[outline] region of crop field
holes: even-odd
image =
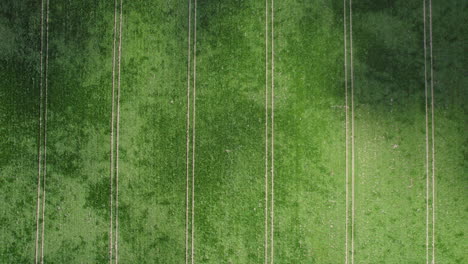
[[[468,2],[459,0],[332,0],[79,0],[1,0],[0,5],[0,263],[148,263],[267,264],[326,263],[365,264],[468,263],[468,87],[467,70]]]

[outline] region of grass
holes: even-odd
[[[426,259],[426,165],[423,27],[422,2],[394,1],[353,1],[353,56],[355,97],[355,263],[420,263]],[[343,2],[289,0],[275,2],[274,18],[275,50],[275,113],[274,148],[275,152],[274,257],[276,263],[342,263],[345,257],[345,89],[343,33]],[[195,186],[194,254],[197,263],[264,263],[265,144],[265,2],[252,0],[238,1],[197,1]],[[150,4],[146,1],[124,1],[123,16],[119,174],[119,260],[124,263],[183,263],[185,259],[187,63],[193,68],[195,50],[191,47],[191,61],[187,61],[188,4],[182,1],[160,0]],[[110,204],[109,171],[114,6],[112,1],[52,2],[50,2],[47,145],[47,187],[44,261],[48,263],[108,263]],[[40,63],[40,2],[29,1],[4,1],[0,6],[0,73],[0,226],[0,263],[25,263],[34,260],[37,191]],[[466,62],[462,36],[466,35],[466,3],[451,1],[433,1],[433,36],[436,168],[436,261],[442,263],[464,263],[467,199],[466,76]]]

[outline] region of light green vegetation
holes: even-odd
[[[194,254],[196,263],[263,263],[265,252],[265,158],[272,158],[265,151],[265,96],[272,96],[265,92],[265,60],[265,1],[199,0],[197,4],[196,51],[190,43],[191,60],[188,61],[188,2],[175,0],[123,1],[123,10],[119,146],[119,259],[121,263],[185,263],[185,234],[191,235],[191,211],[186,231],[186,195],[186,128],[192,138],[194,101],[190,100],[190,124],[187,128],[187,63],[191,64],[189,78],[191,90],[196,76],[196,124],[195,149],[190,139],[189,174],[191,179],[192,155],[195,151],[195,177]],[[426,258],[426,156],[423,1],[367,1],[353,1],[353,46],[355,125],[355,263],[424,263]],[[343,263],[345,258],[346,183],[345,178],[345,95],[343,1],[275,1],[274,23],[268,22],[268,37],[274,24],[275,96],[274,162],[274,259],[276,263]],[[44,263],[109,263],[111,119],[114,1],[51,1],[49,18],[47,156]],[[0,263],[31,263],[34,259],[36,227],[40,86],[40,1],[8,1],[0,3],[0,249]],[[465,46],[467,5],[461,1],[433,1],[433,42],[435,105],[436,230],[436,263],[465,263],[467,219],[467,91]],[[192,2],[190,40],[194,41],[194,6]],[[427,75],[430,82],[430,50],[427,46]],[[349,53],[349,16],[348,12],[347,47]],[[271,130],[266,134],[270,145],[273,134]]]
[[[276,235],[275,239],[276,261],[280,263],[339,263],[344,261],[345,225],[345,115],[343,59],[343,23],[338,11],[335,16],[332,4],[325,1],[296,1],[278,2],[276,6],[275,25],[276,39],[275,46],[276,76],[275,81],[276,111],[275,158],[275,187]]]
[[[185,229],[186,129],[185,125],[186,107],[187,51],[187,3],[179,1],[160,1],[151,5],[148,1],[133,1],[124,4],[123,9],[122,77],[120,141],[119,210],[119,260],[125,263],[182,263],[185,258]]]
[[[44,261],[49,263],[92,262],[101,262],[106,259],[108,222],[108,184],[109,116],[110,102],[112,18],[107,10],[112,10],[111,4],[98,4],[92,1],[83,2],[52,2],[49,9],[49,31],[48,69],[47,73],[48,85],[47,155],[47,176],[46,195]]]
[[[355,61],[356,137],[356,261],[364,263],[419,263],[425,259],[426,227],[426,163],[424,75],[424,24],[422,3],[405,1],[385,2],[366,1],[353,5],[353,32]],[[444,4],[438,3],[433,6],[434,85],[435,121],[436,221],[435,233],[436,239],[436,260],[441,263],[463,263],[463,235],[467,226],[460,223],[466,216],[466,166],[464,162],[466,150],[466,135],[462,132],[466,126],[466,107],[462,105],[466,97],[466,79],[463,79],[463,49],[460,42],[449,44],[446,40],[456,40],[463,30],[457,23],[451,23],[449,28],[442,27],[441,23],[449,13],[453,20],[461,20],[463,7],[455,8],[457,1],[449,1]],[[427,60],[429,128],[431,130],[429,11],[427,15]],[[432,244],[432,210],[429,214],[429,244]],[[432,173],[431,152],[429,148],[429,172]],[[431,183],[429,187],[430,207],[432,202],[432,188]],[[432,145],[432,134],[429,130],[429,147]],[[430,246],[429,256],[433,252]]]
[[[356,165],[356,261],[366,263],[386,263],[390,262],[419,263],[426,258],[425,252],[426,226],[426,185],[425,162],[426,154],[425,133],[424,81],[423,18],[422,3],[409,3],[401,1],[386,5],[377,5],[370,2],[356,4],[353,8],[354,32],[355,97]]]

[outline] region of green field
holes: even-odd
[[[468,203],[468,89],[466,47],[468,3],[458,0],[432,1],[378,0],[344,1],[306,0],[164,0],[104,1],[2,0],[0,10],[0,263],[289,263],[386,263],[467,263]]]

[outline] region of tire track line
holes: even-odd
[[[424,35],[423,33],[424,39],[424,68],[425,102],[425,129],[426,163],[426,263],[429,264],[429,134],[428,136],[429,131],[428,122],[429,124],[428,113],[428,98],[427,75],[427,45],[426,41],[427,39],[426,32],[427,28],[426,23],[426,0],[423,0],[423,15]]]
[[[36,216],[36,228],[35,249],[35,259],[34,263],[38,263],[39,239],[39,224],[40,204],[41,182],[41,173],[42,151],[41,147],[42,143],[42,115],[43,93],[43,35],[43,31],[44,11],[44,1],[42,0],[41,3],[41,18],[40,27],[41,25],[40,34],[41,41],[40,48],[40,88],[39,119],[39,130],[38,135],[39,133],[38,144],[38,166],[37,189],[37,193]]]
[[[275,263],[274,262],[274,96],[274,53],[274,0],[271,0],[271,235],[270,233],[271,240],[270,244],[271,250],[271,264]]]
[[[348,139],[349,133],[349,122],[348,117],[349,119],[348,94],[348,85],[347,48],[347,28],[346,19],[347,21],[346,12],[346,0],[343,0],[343,7],[344,9],[343,14],[344,36],[344,65],[345,87],[345,146],[345,175],[346,189],[345,194],[346,198],[345,213],[345,264],[348,264],[349,260],[349,250],[348,246],[349,234],[349,137]]]
[[[354,126],[355,128],[354,119],[354,78],[353,59],[352,24],[352,0],[350,0],[349,5],[350,18],[349,24],[350,22],[350,65],[351,87],[351,203],[352,201],[351,208],[351,263],[354,264],[354,233],[355,211],[355,152],[355,131]]]
[[[110,219],[109,242],[109,262],[112,263],[113,255],[113,198],[114,200],[113,193],[114,168],[114,120],[115,116],[114,112],[115,108],[114,103],[115,105],[115,71],[116,67],[115,58],[116,49],[117,13],[117,0],[114,0],[114,16],[113,41],[112,64],[112,87],[111,120],[111,124],[110,147]]]
[[[194,3],[194,48],[193,53],[194,51],[193,74],[193,103],[192,138],[192,200],[191,229],[192,227],[191,234],[191,258],[192,264],[194,263],[194,231],[195,209],[195,152],[196,124],[195,119],[196,121],[196,66],[197,32],[197,0],[195,0]]]
[[[269,119],[268,110],[268,77],[268,22],[269,15],[268,10],[268,0],[266,0],[265,3],[265,212],[264,210],[265,218],[265,229],[264,254],[265,264],[268,263],[268,202],[269,204],[268,197],[268,138],[268,117]]]
[[[43,171],[43,186],[42,209],[42,223],[41,246],[41,264],[44,263],[44,251],[45,219],[45,211],[46,189],[46,184],[47,162],[47,114],[48,92],[48,54],[49,46],[48,35],[49,28],[48,24],[49,18],[49,0],[47,0],[46,17],[46,44],[45,67],[45,88],[44,93],[45,97],[44,106],[44,144],[43,149],[44,147]]]
[[[118,235],[119,229],[118,231],[119,223],[118,213],[119,207],[119,141],[120,119],[120,107],[121,85],[121,62],[122,40],[123,14],[123,0],[120,0],[119,35],[118,58],[118,70],[117,93],[117,97],[116,128],[116,162],[115,160],[116,168],[116,173],[115,177],[116,183],[116,195],[115,199],[116,207],[116,214],[115,225],[116,229],[115,236],[115,263],[118,264]]]
[[[435,195],[436,191],[435,180],[435,134],[434,101],[434,94],[433,71],[433,45],[432,36],[433,32],[432,27],[432,0],[429,0],[429,21],[430,43],[430,64],[431,84],[430,82],[431,88],[431,116],[432,120],[431,125],[432,147],[432,263],[435,263],[435,224],[436,212]]]
[[[188,264],[189,259],[188,255],[189,245],[189,233],[188,235],[189,229],[189,171],[190,163],[189,165],[190,145],[190,95],[191,61],[191,0],[188,0],[188,51],[187,74],[187,99],[186,130],[186,214],[185,237],[185,263]]]

